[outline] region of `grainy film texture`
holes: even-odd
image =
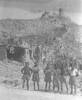
[[[0,0],[0,100],[61,100],[59,99],[66,100],[80,100],[82,97],[82,0]]]

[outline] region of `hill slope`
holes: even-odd
[[[40,35],[49,34],[50,36],[54,36],[53,35],[57,37],[61,37],[62,35],[68,31],[68,27],[72,28],[71,27],[71,26],[73,27],[78,26],[74,23],[68,18],[64,16],[60,17],[56,14],[55,13],[51,15],[50,15],[49,11],[48,13],[44,12],[40,18],[28,20],[24,19],[25,20],[21,19],[6,19],[0,20],[0,36],[8,37],[8,36],[12,35],[16,36],[14,35],[18,36],[31,35],[38,35],[36,34]]]

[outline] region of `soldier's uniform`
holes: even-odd
[[[52,74],[50,69],[49,68],[49,64],[47,64],[47,66],[45,70],[44,71],[45,76],[44,80],[46,84],[45,87],[45,91],[47,89],[48,83],[49,85],[49,91],[50,89],[51,77]]]
[[[37,66],[37,63],[35,63],[34,68],[32,70],[33,74],[32,78],[34,85],[34,91],[35,89],[35,83],[37,83],[38,89],[39,91],[39,70]]]
[[[69,83],[71,85],[75,84],[75,79],[77,70],[75,70],[71,72]]]
[[[53,89],[54,91],[55,87],[57,87],[59,92],[59,77],[57,69],[56,68],[53,72]]]
[[[50,69],[45,71],[44,70],[45,76],[45,80],[44,78],[45,82],[51,82],[51,70]]]
[[[30,80],[29,79],[31,75],[30,70],[31,69],[27,68],[24,67],[21,71],[23,75],[22,78],[22,79],[26,80]]]
[[[39,75],[38,68],[37,70],[33,70],[33,75],[32,80],[38,82],[39,82]]]
[[[66,70],[65,69],[66,65],[65,67],[64,63],[61,63],[60,74],[60,78],[61,88],[61,92],[63,92],[63,83],[65,84],[67,91],[68,94],[68,88],[65,76],[66,71],[65,73]]]
[[[25,81],[27,81],[27,89],[29,89],[29,83],[28,83],[31,76],[31,68],[29,68],[29,64],[27,63],[26,62],[24,68],[21,69],[21,73],[24,75],[22,76],[23,82],[23,86],[22,87],[24,88]]]
[[[78,76],[78,70],[76,69],[73,70],[71,70],[70,75],[69,83],[71,87],[71,95],[73,92],[73,88],[75,91],[74,91],[76,95],[76,77]]]

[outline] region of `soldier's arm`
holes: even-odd
[[[45,73],[49,72],[49,70],[45,70]]]
[[[29,68],[29,69],[32,74],[32,68]]]
[[[22,68],[21,71],[22,75],[24,72],[24,68]]]
[[[45,73],[45,69],[43,72]]]
[[[80,74],[80,71],[76,71],[76,76],[77,78]]]

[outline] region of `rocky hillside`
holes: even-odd
[[[40,35],[44,35],[47,34],[53,37],[53,35],[57,37],[60,37],[70,29],[68,27],[72,28],[73,27],[77,26],[76,24],[72,22],[69,18],[62,16],[61,17],[57,14],[53,13],[52,15],[50,12],[44,12],[41,17],[36,19],[30,20],[26,20],[20,19],[22,20],[18,19],[6,19],[0,20],[0,36],[2,37],[6,37],[14,35],[14,36],[18,36],[31,35],[38,35],[36,34]]]

